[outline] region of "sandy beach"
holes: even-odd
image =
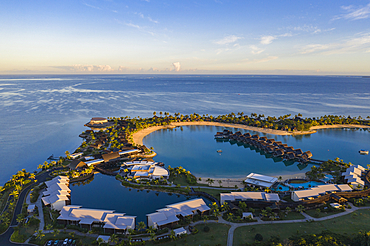
[[[249,126],[244,125],[227,123],[213,122],[174,122],[166,126],[156,126],[147,128],[139,131],[133,134],[133,140],[135,144],[143,145],[142,139],[147,135],[148,135],[153,132],[162,129],[169,129],[181,126],[197,125],[214,126],[229,127],[242,129],[260,132],[269,134],[280,135],[292,135],[292,133],[284,131],[279,130],[267,129]]]
[[[317,132],[315,131],[320,129],[337,128],[370,128],[370,126],[362,125],[327,125],[313,126],[309,131],[291,132],[256,127],[237,124],[226,123],[214,122],[174,122],[166,126],[156,126],[147,128],[139,131],[133,134],[133,142],[139,145],[143,145],[143,138],[153,132],[162,129],[170,129],[181,126],[198,125],[227,127],[236,128],[254,131],[264,133],[276,135],[299,135],[312,134]]]
[[[197,180],[198,183],[203,184],[209,184],[206,180],[211,179],[215,182],[209,185],[215,187],[220,187],[220,185],[219,181],[221,181],[221,186],[224,187],[230,187],[234,189],[235,185],[239,188],[244,188],[244,186],[243,182],[246,178],[247,177],[239,178],[222,178],[216,177],[218,178],[212,177],[198,177],[197,175],[197,179],[201,178],[201,181]],[[282,177],[282,181],[284,181],[288,179],[293,179],[300,178],[304,179],[305,177],[305,172],[300,172],[302,173],[289,174],[285,175],[281,175],[275,176],[277,175],[272,175],[272,177],[276,177],[277,178]]]

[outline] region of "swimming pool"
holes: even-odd
[[[290,186],[291,187],[293,188],[308,189],[312,187],[315,187],[319,185],[323,185],[326,183],[322,182],[312,181],[306,181],[308,182],[300,183],[289,183],[285,185],[281,184],[280,184],[274,189],[277,191],[289,191]]]

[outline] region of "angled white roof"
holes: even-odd
[[[135,228],[135,224],[136,216],[125,216],[125,214],[107,214],[104,220],[105,224],[103,227],[104,228],[115,229],[120,229]]]
[[[352,189],[347,185],[340,185],[332,184],[328,184],[326,185],[320,185],[307,190],[302,190],[294,191],[294,193],[299,199],[317,196],[326,192],[333,191],[351,191]]]
[[[53,204],[59,201],[65,201],[70,199],[67,196],[63,195],[56,195],[55,193],[55,195],[44,197],[42,198],[42,202],[43,201],[45,205]]]
[[[265,193],[264,195],[266,200],[269,201],[280,201],[280,198],[278,194],[274,193]]]
[[[94,159],[96,160],[92,160],[84,163],[88,166],[92,166],[90,165],[101,163],[105,161],[102,159]]]
[[[120,155],[131,153],[134,153],[140,151],[137,149],[131,149],[133,150],[120,151],[119,154]]]
[[[261,181],[268,182],[272,183],[277,181],[277,178],[272,177],[264,175],[253,173],[250,174],[246,177],[252,179],[253,179]]]
[[[47,190],[43,192],[44,197],[45,196],[52,195],[61,195],[68,196],[71,194],[67,191],[61,190],[52,191],[54,190]]]
[[[175,232],[175,235],[184,234],[186,234],[188,232],[182,227],[172,230]]]
[[[167,176],[169,175],[168,171],[164,168],[157,166],[155,168],[154,166],[154,171],[152,175],[157,176]]]

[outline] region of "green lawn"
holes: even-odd
[[[298,220],[306,218],[301,214],[297,212],[293,211],[289,213],[287,213],[289,214],[281,218],[283,220]]]
[[[337,210],[327,211],[320,211],[320,213],[317,213],[316,210],[308,210],[304,212],[312,217],[317,218],[319,218],[329,216],[335,214],[341,213],[345,211],[342,211],[338,209]]]
[[[237,228],[234,233],[234,245],[238,246],[246,243],[250,243],[254,241],[254,236],[259,232],[265,239],[269,239],[272,236],[280,236],[281,239],[285,239],[295,234],[306,234],[319,233],[325,230],[329,230],[333,232],[341,234],[345,233],[350,234],[359,232],[361,230],[366,231],[370,231],[369,221],[370,219],[370,210],[360,210],[353,213],[336,218],[319,222],[306,222],[282,224],[258,225],[245,226]]]
[[[3,209],[4,209],[7,202],[7,200],[9,196],[9,195],[13,189],[12,189],[5,191],[0,200],[0,214],[2,213]]]
[[[187,246],[187,245],[191,246],[208,245],[226,245],[228,232],[230,225],[211,223],[206,224],[211,230],[208,232],[204,232],[203,229],[205,224],[200,224],[195,227],[199,229],[199,233],[194,235],[189,235],[186,237],[170,242],[159,243],[147,242],[146,245],[152,245],[171,246],[182,245]]]

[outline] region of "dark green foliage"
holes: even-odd
[[[205,227],[204,225],[203,231],[205,232],[209,232],[210,230],[210,228],[206,225]]]
[[[263,241],[263,236],[262,235],[258,233],[258,234],[255,235],[255,240],[258,241]]]

